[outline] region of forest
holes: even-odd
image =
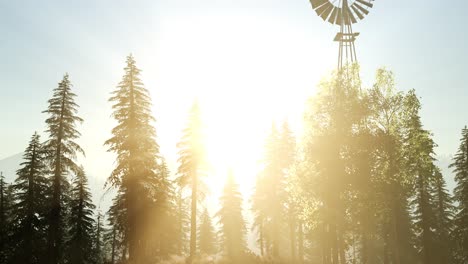
[[[182,137],[175,144],[178,150],[177,170],[171,171],[160,149],[155,117],[151,111],[152,101],[134,57],[130,55],[126,60],[122,79],[108,99],[117,126],[102,128],[111,131],[112,136],[103,143],[115,157],[114,168],[108,177],[104,191],[113,190],[116,194],[108,211],[102,213],[96,209],[89,187],[86,170],[77,160],[86,152],[79,145],[81,117],[70,75],[65,74],[53,91],[43,114],[47,115],[45,137],[33,131],[28,145],[24,147],[23,161],[18,167],[14,182],[6,182],[3,175],[0,181],[0,264],[115,264],[200,263],[381,264],[468,264],[468,127],[461,129],[459,150],[454,155],[450,167],[455,175],[456,186],[452,194],[446,185],[446,179],[437,165],[434,150],[437,146],[430,131],[425,129],[420,118],[421,102],[415,90],[402,91],[396,87],[394,74],[386,68],[377,69],[372,87],[362,87],[359,64],[349,65],[323,78],[314,96],[303,99],[307,109],[303,114],[303,132],[295,133],[287,122],[272,125],[264,140],[264,154],[252,197],[242,197],[235,173],[227,171],[218,211],[213,215],[207,210],[205,198],[207,190],[206,151],[203,134],[203,118],[198,101],[193,102]],[[257,249],[251,249],[246,241],[249,233],[256,238]],[[250,225],[246,220],[245,203],[251,204],[248,209],[254,220]]]

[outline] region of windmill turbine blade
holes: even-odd
[[[360,12],[353,4],[351,7],[356,14],[359,18],[360,19],[362,20],[364,17],[362,13],[360,13]]]
[[[335,7],[334,7],[332,12],[329,18],[328,22],[332,23],[330,24],[335,24],[335,22],[339,13],[339,8]]]
[[[321,15],[320,15],[325,22],[332,11],[334,7],[334,5],[330,3],[327,8],[323,11]]]
[[[318,8],[329,1],[325,0],[310,0],[310,1],[312,5],[313,9],[317,9]]]
[[[346,6],[343,11],[344,13],[345,24],[348,24],[346,25],[357,23],[357,21],[354,15],[349,7],[350,6]]]
[[[361,5],[358,4],[354,5],[353,3],[353,6],[356,6],[360,11],[366,15],[370,14],[369,13],[369,11],[361,6]]]
[[[331,6],[334,6],[331,3],[327,2],[327,3],[323,5],[316,9],[316,13],[320,16],[322,16],[324,12],[325,13]]]
[[[374,7],[372,6],[374,5],[370,2],[368,2],[361,0],[356,0],[355,3],[357,2],[366,6],[370,8]]]
[[[337,25],[341,25],[343,20],[343,10],[340,8],[338,8],[337,17],[335,22]]]

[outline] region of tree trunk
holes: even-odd
[[[298,263],[301,264],[304,262],[304,249],[303,232],[303,226],[302,221],[299,221],[298,226]]]
[[[116,240],[116,232],[115,227],[113,227],[112,242],[112,247],[111,260],[111,264],[115,264],[115,256]]]
[[[192,180],[192,184],[191,205],[191,223],[190,244],[190,255],[189,259],[190,263],[192,262],[196,254],[197,246],[197,235],[196,237],[197,229],[197,181],[197,177],[194,172],[194,174]]]
[[[259,233],[260,237],[259,239],[260,241],[260,246],[261,256],[263,257],[265,253],[264,250],[264,233],[263,220],[260,226],[260,235]]]
[[[294,212],[292,209],[290,212],[290,238],[291,256],[291,262],[292,264],[296,263],[296,225],[294,217]]]

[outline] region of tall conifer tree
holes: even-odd
[[[15,201],[13,206],[14,224],[13,237],[14,239],[13,244],[15,248],[12,261],[18,263],[42,263],[46,248],[46,224],[48,197],[49,182],[46,176],[46,167],[44,151],[39,135],[36,132],[32,137],[24,153],[23,158],[22,166],[17,172],[17,177],[13,186]]]
[[[49,220],[48,248],[49,252],[48,257],[51,264],[56,264],[60,262],[62,257],[66,222],[66,215],[65,204],[67,200],[69,186],[70,184],[68,178],[70,171],[77,175],[81,169],[75,162],[78,153],[85,154],[81,147],[74,141],[81,135],[76,128],[76,124],[84,121],[77,116],[78,106],[75,102],[76,95],[71,91],[72,85],[66,73],[56,89],[54,89],[52,98],[48,101],[49,105],[47,110],[43,111],[50,116],[45,120],[48,128],[49,138],[45,143],[45,148],[48,154],[48,160],[52,174],[51,180],[52,188],[51,207],[50,209]]]
[[[128,244],[128,263],[141,263],[150,256],[145,245],[148,238],[145,234],[146,228],[150,223],[148,222],[150,210],[156,198],[157,193],[167,191],[161,188],[161,180],[158,174],[159,168],[159,146],[156,141],[156,131],[152,124],[155,120],[151,113],[151,99],[148,91],[144,86],[140,78],[140,71],[137,67],[134,59],[131,55],[127,57],[125,71],[123,78],[109,100],[113,105],[113,116],[118,124],[112,131],[113,136],[105,142],[111,152],[115,152],[117,156],[116,166],[107,181],[118,189],[119,194],[116,208],[121,211],[115,215],[121,219],[117,221],[126,226],[121,230],[123,233],[124,243]]]
[[[201,222],[199,228],[199,250],[201,254],[211,255],[216,253],[216,241],[214,229],[212,223],[211,218],[207,209],[205,208],[201,218]]]
[[[405,98],[405,105],[407,117],[406,127],[407,125],[406,145],[404,153],[407,161],[408,172],[415,181],[415,192],[413,201],[415,225],[418,243],[417,247],[420,251],[420,257],[425,264],[438,263],[435,258],[436,246],[436,236],[434,232],[436,229],[436,209],[433,198],[434,174],[435,167],[434,164],[434,149],[436,145],[431,138],[429,131],[423,129],[419,114],[421,106],[414,90],[411,90]]]
[[[454,170],[456,185],[454,192],[454,199],[458,204],[456,213],[454,219],[455,228],[453,232],[453,235],[456,242],[457,250],[456,256],[458,263],[468,263],[468,128],[465,126],[462,131],[462,137],[458,151],[454,157],[453,162],[450,166]]]
[[[181,141],[176,145],[179,149],[179,160],[178,177],[177,182],[181,188],[190,188],[191,193],[190,226],[190,250],[189,261],[193,260],[196,254],[197,248],[197,203],[202,197],[202,182],[201,178],[202,174],[204,158],[204,152],[202,132],[202,128],[199,105],[195,101],[191,109],[187,127],[184,129]]]
[[[452,253],[454,244],[450,235],[453,229],[453,217],[454,211],[453,198],[447,189],[445,180],[439,168],[434,168],[434,184],[433,191],[434,203],[436,210],[436,238],[435,263],[453,263],[454,261]]]
[[[12,193],[12,189],[10,185],[5,182],[5,178],[2,171],[0,174],[0,264],[8,263],[12,252],[12,246],[9,242],[11,237],[11,208],[13,200]]]
[[[246,250],[246,245],[245,236],[246,232],[245,221],[242,212],[242,196],[239,191],[239,187],[234,178],[232,172],[230,172],[227,179],[220,201],[220,209],[216,215],[219,219],[220,228],[219,232],[223,250],[228,260],[234,263],[240,263],[240,260],[243,256]]]
[[[93,217],[95,207],[92,200],[88,185],[88,181],[83,168],[81,168],[74,180],[72,185],[70,207],[70,216],[68,224],[69,231],[68,232],[67,249],[68,253],[67,256],[69,264],[91,264],[96,262],[94,247],[94,231],[95,221]]]

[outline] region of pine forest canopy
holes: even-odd
[[[384,69],[377,70],[375,84],[370,88],[362,90],[358,66],[354,65],[334,73],[320,85],[318,93],[309,100],[305,111],[303,136],[299,140],[287,122],[272,125],[270,133],[265,139],[264,155],[251,197],[246,197],[239,191],[237,172],[231,171],[216,176],[226,179],[219,202],[219,211],[215,214],[206,209],[209,187],[203,183],[210,171],[206,166],[203,132],[203,115],[197,102],[191,108],[187,126],[179,143],[179,169],[172,173],[159,151],[151,108],[151,98],[140,77],[140,71],[133,56],[128,56],[122,80],[110,97],[117,125],[112,131],[113,135],[106,143],[117,158],[114,171],[109,177],[108,186],[117,192],[112,205],[105,215],[98,213],[91,199],[84,167],[75,164],[76,150],[82,150],[72,139],[80,135],[76,126],[78,105],[74,101],[69,76],[65,75],[49,103],[48,117],[50,139],[42,142],[37,132],[32,136],[14,183],[0,182],[2,227],[0,235],[3,263],[63,263],[159,263],[163,261],[202,263],[211,261],[257,263],[384,263],[385,259],[398,263],[464,263],[467,259],[464,241],[467,235],[465,210],[468,168],[467,128],[463,130],[460,148],[451,165],[455,173],[457,186],[453,197],[447,189],[444,178],[435,162],[434,143],[431,133],[424,129],[419,115],[421,105],[415,91],[403,92],[396,90],[393,73]],[[247,239],[255,236],[255,250]],[[253,215],[250,221],[245,215]]]

